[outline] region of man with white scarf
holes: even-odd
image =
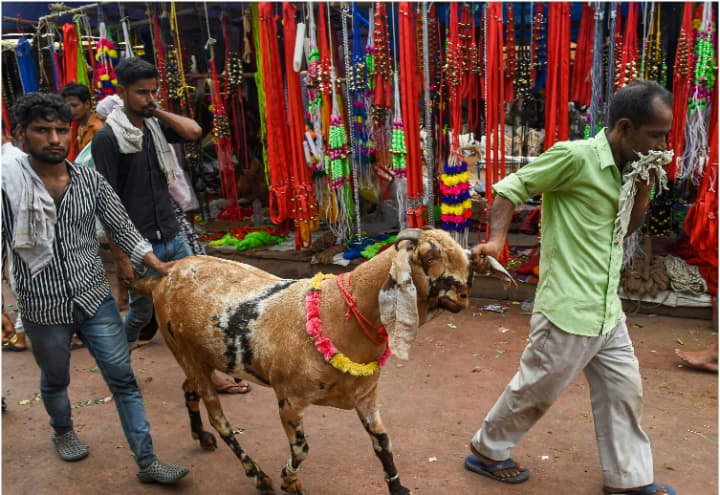
[[[124,106],[115,108],[107,117],[106,124],[96,135],[92,143],[92,154],[97,170],[107,178],[122,200],[131,218],[142,234],[149,239],[157,256],[166,262],[190,256],[192,252],[182,231],[182,226],[175,214],[171,193],[179,190],[178,185],[183,183],[182,172],[169,142],[195,141],[201,137],[202,129],[194,120],[159,109],[154,101],[158,86],[158,72],[155,66],[137,57],[121,60],[115,69],[118,80],[118,94]],[[142,330],[153,318],[152,300],[130,290],[129,308],[125,321],[128,340],[131,346],[135,344]],[[213,374],[213,382],[219,392],[243,394],[250,391],[250,385],[216,370]],[[131,280],[134,276],[126,256],[111,244],[117,262],[119,278]]]
[[[158,85],[158,73],[155,66],[137,57],[122,59],[115,69],[118,80],[117,93],[124,105],[117,107],[107,116],[106,124],[96,135],[92,143],[92,154],[96,168],[108,181],[121,199],[133,222],[144,237],[150,241],[154,252],[162,261],[171,261],[192,255],[175,216],[168,186],[174,182],[176,175],[181,172],[168,142],[194,141],[201,137],[202,129],[194,120],[159,109],[155,101]],[[128,341],[132,346],[137,341],[140,330],[148,324],[153,314],[152,301],[130,290],[129,310],[125,320]],[[112,251],[117,263],[120,278],[129,281],[135,276],[127,256],[111,244]]]

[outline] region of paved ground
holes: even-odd
[[[521,314],[519,304],[506,301],[508,310],[503,314],[479,310],[485,304],[499,302],[474,299],[470,309],[458,315],[444,315],[421,328],[408,363],[393,358],[383,372],[381,392],[383,418],[392,440],[402,481],[418,495],[503,494],[583,495],[603,493],[586,380],[582,377],[572,384],[514,452],[514,457],[532,470],[531,480],[517,487],[503,485],[466,471],[463,467],[468,441],[516,369],[528,332],[528,316]],[[133,354],[133,364],[146,401],[157,453],[164,459],[190,467],[192,472],[177,487],[141,486],[112,402],[87,405],[87,401],[108,400],[109,393],[86,349],[73,351],[71,400],[81,405],[73,411],[77,431],[91,449],[90,457],[73,465],[61,462],[52,448],[47,416],[38,395],[38,370],[31,353],[2,352],[2,392],[10,406],[2,418],[2,492],[9,494],[156,494],[169,493],[200,494],[231,493],[239,495],[256,494],[231,451],[222,443],[214,453],[203,452],[191,438],[181,388],[182,374],[160,336]],[[705,495],[718,493],[718,376],[678,367],[672,348],[680,346],[691,350],[704,348],[717,338],[710,321],[629,314],[628,322],[641,364],[646,398],[644,426],[653,443],[656,478],[674,485],[682,495]],[[300,470],[306,493],[317,495],[368,495],[385,493],[382,469],[354,412],[315,407],[307,410],[305,424],[311,453]],[[247,396],[224,396],[223,405],[227,416],[237,430],[240,443],[279,484],[279,472],[288,459],[287,441],[278,421],[276,401],[271,391],[257,387]]]

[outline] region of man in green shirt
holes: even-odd
[[[529,478],[529,471],[510,459],[510,451],[551,406],[563,390],[583,371],[588,381],[604,482],[604,493],[646,494],[675,494],[669,486],[658,487],[654,482],[652,454],[648,438],[641,427],[642,386],[638,363],[627,329],[618,291],[623,252],[622,239],[615,239],[615,222],[618,211],[622,168],[650,150],[665,150],[672,121],[672,95],[656,82],[636,81],[616,92],[609,110],[609,128],[586,140],[558,143],[536,160],[492,186],[495,194],[491,212],[489,240],[473,248],[473,262],[477,272],[487,271],[486,255],[498,256],[504,246],[515,207],[530,197],[542,194],[542,238],[540,272],[531,324],[530,342],[522,354],[520,368],[488,414],[469,445],[472,453],[464,462],[468,469],[502,482],[519,483]],[[650,182],[639,184],[627,232],[631,233],[641,226],[649,197]]]

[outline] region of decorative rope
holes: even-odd
[[[432,210],[434,206],[434,191],[433,182],[435,174],[434,165],[434,161],[433,144],[435,136],[433,126],[431,99],[430,58],[430,49],[428,12],[429,6],[427,2],[422,2],[422,30],[423,52],[424,105],[425,123],[425,131],[426,135],[424,151],[425,165],[427,169],[427,181],[425,185],[426,196],[424,203],[428,209]],[[431,226],[435,227],[435,214],[430,214],[428,219]]]
[[[288,147],[290,152],[285,159],[291,163],[290,181],[292,185],[292,198],[290,198],[290,207],[289,216],[294,219],[295,235],[295,248],[310,247],[312,241],[311,233],[319,228],[319,219],[317,205],[309,171],[305,165],[302,143],[304,139],[304,112],[301,91],[300,74],[293,69],[293,63],[297,29],[295,18],[297,7],[288,2],[283,2],[283,23],[284,33],[285,71],[287,87],[287,104],[289,124],[289,138]]]
[[[351,64],[348,29],[347,22],[350,11],[346,2],[342,2],[342,9],[341,7],[342,18],[343,52],[345,65],[345,73],[346,85],[345,83],[346,97],[347,116],[349,127],[349,152],[350,156],[349,160],[352,179],[350,186],[352,188],[353,200],[356,207],[354,210],[355,218],[356,236],[358,239],[362,237],[361,220],[359,204],[359,188],[358,171],[359,165],[358,148],[356,147],[357,135],[357,131],[354,120],[353,103],[356,99],[351,96],[351,91],[356,91],[357,85],[356,73],[357,67]]]
[[[675,181],[677,174],[677,170],[683,168],[683,158],[685,146],[685,133],[691,77],[690,72],[693,62],[693,55],[690,45],[693,37],[692,20],[692,2],[684,2],[683,7],[683,14],[680,32],[678,37],[674,67],[672,88],[673,98],[673,118],[671,131],[668,137],[669,146],[673,149],[674,153],[673,159],[667,170],[669,179]]]
[[[278,224],[282,223],[289,218],[290,204],[290,183],[288,169],[286,161],[290,153],[287,148],[288,144],[287,138],[289,132],[284,102],[284,98],[276,97],[284,94],[281,63],[278,43],[277,20],[274,13],[274,4],[263,2],[259,4],[261,50],[255,51],[262,54],[264,94],[271,97],[265,99],[267,142],[268,168],[270,175],[270,216],[273,223]]]
[[[569,96],[569,74],[570,26],[570,5],[567,1],[548,4],[548,63],[545,112],[545,138],[544,149],[548,149],[557,141],[567,140],[569,136],[569,116],[568,112]]]
[[[594,14],[593,55],[591,73],[591,89],[592,87],[590,102],[590,130],[589,134],[591,135],[597,132],[601,126],[599,118],[599,110],[603,97],[603,72],[602,68],[603,56],[604,35],[603,31],[604,5],[597,1],[593,4]]]
[[[239,211],[237,187],[234,163],[232,157],[233,153],[228,120],[220,88],[215,59],[214,46],[216,42],[211,33],[207,8],[207,3],[203,2],[208,39],[205,48],[209,50],[209,61],[212,79],[213,131],[217,157],[220,167],[220,179],[223,196],[226,201],[226,206],[223,217],[229,220],[238,220],[242,218]]]
[[[616,73],[616,80],[615,89],[617,90],[639,77],[638,68],[638,39],[637,35],[638,13],[639,4],[634,2],[628,3],[628,14],[626,20],[626,25],[620,61]]]
[[[617,17],[619,8],[616,2],[610,2],[609,7],[609,17],[610,21],[609,32],[610,43],[608,49],[608,58],[604,109],[603,113],[604,117],[604,125],[608,126],[609,108],[613,98],[614,92],[615,68],[615,54],[617,47],[617,43],[620,36],[619,29],[617,22]]]
[[[421,227],[424,223],[421,204],[423,191],[420,139],[419,132],[420,128],[417,107],[419,96],[417,71],[416,32],[414,5],[409,2],[398,2],[399,24],[400,70],[401,104],[403,109],[405,136],[407,156],[407,187],[410,204],[408,223],[410,227]]]
[[[593,39],[594,27],[594,16],[595,12],[592,6],[586,3],[582,5],[582,15],[577,38],[571,83],[570,98],[572,101],[576,102],[582,107],[588,106],[591,101],[591,82],[590,77],[594,56],[594,52],[595,44]]]
[[[674,292],[688,293],[694,295],[702,294],[707,292],[707,285],[704,279],[700,274],[698,266],[689,264],[684,260],[675,256],[669,255],[665,257],[665,267],[670,281],[670,285]]]

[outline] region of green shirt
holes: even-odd
[[[621,178],[604,131],[589,139],[557,143],[537,159],[493,186],[494,193],[504,197],[517,206],[530,197],[542,194],[542,235],[539,279],[534,304],[534,311],[543,313],[552,323],[568,333],[586,336],[597,336],[615,328],[622,316],[622,307],[618,294],[618,290],[623,253],[622,242],[614,243],[614,224],[618,209]]]

